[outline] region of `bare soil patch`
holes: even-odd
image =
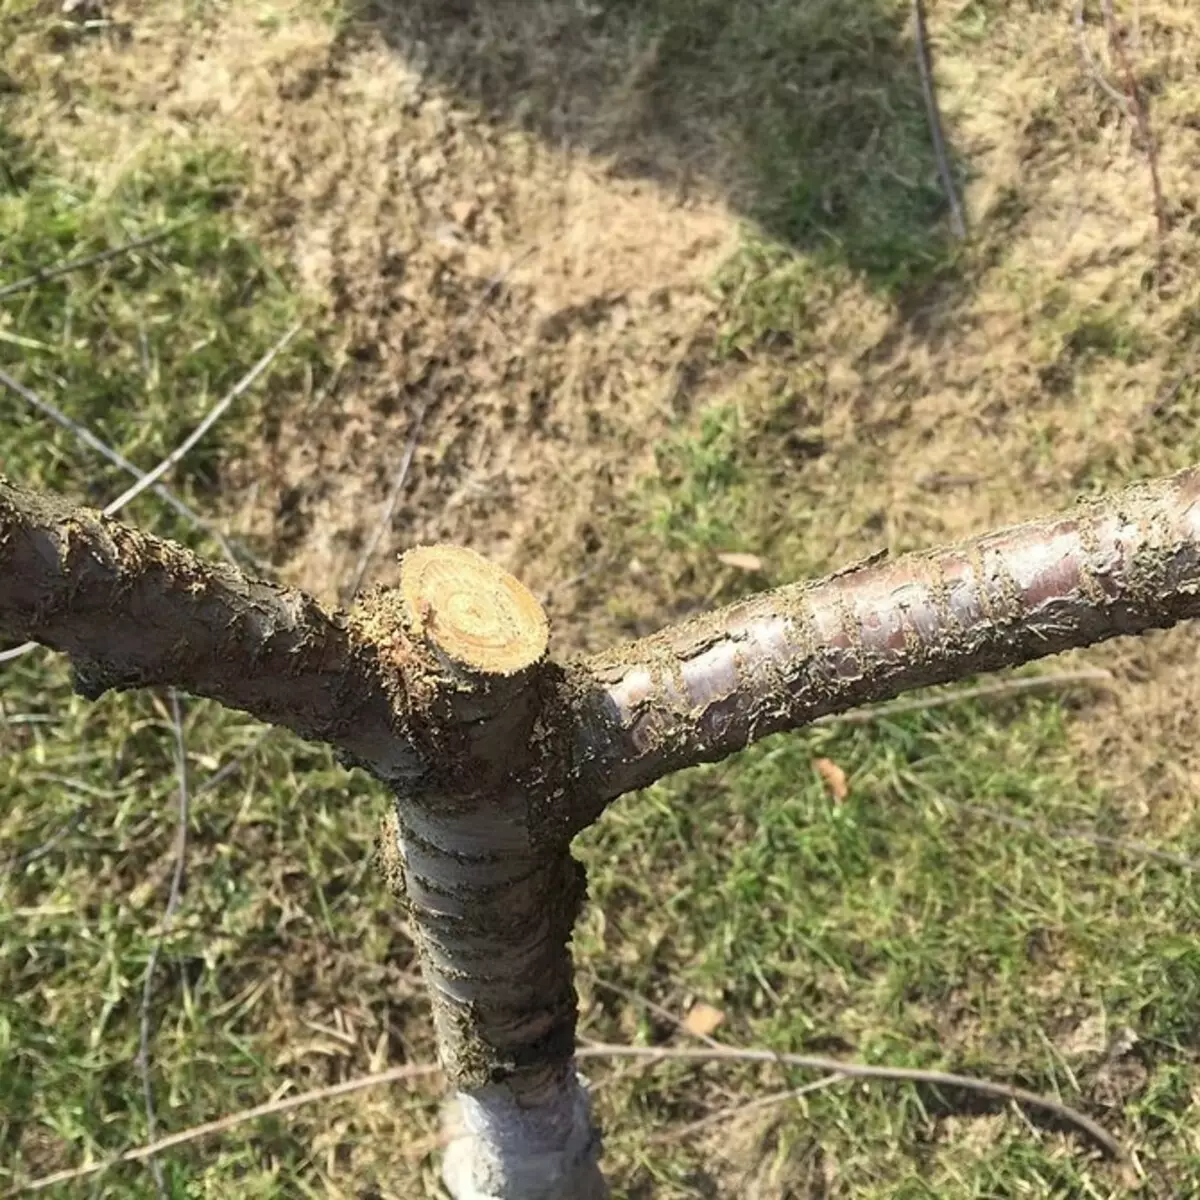
[[[230,509],[241,532],[262,537],[292,580],[330,600],[350,578],[395,481],[410,438],[416,443],[403,494],[372,563],[370,578],[389,580],[398,550],[445,539],[492,555],[544,593],[598,546],[597,522],[646,464],[653,441],[694,399],[676,380],[681,367],[711,341],[716,306],[708,285],[714,269],[736,246],[736,220],[713,196],[613,176],[605,164],[493,125],[430,86],[418,67],[399,58],[376,32],[342,40],[329,23],[282,5],[269,8],[280,23],[264,26],[262,13],[236,6],[198,27],[175,5],[131,9],[127,39],[97,43],[61,66],[65,75],[104,91],[104,107],[63,106],[64,140],[89,160],[122,164],[172,138],[231,140],[251,157],[254,184],[242,204],[243,219],[294,262],[342,359],[337,376],[278,415],[230,473]]]

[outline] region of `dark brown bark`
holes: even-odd
[[[19,640],[31,639],[67,654],[73,662],[79,693],[94,699],[107,690],[170,684],[292,729],[304,737],[330,742],[383,777],[404,779],[417,765],[406,745],[406,728],[394,702],[394,674],[381,669],[375,647],[343,616],[330,614],[301,592],[248,578],[232,567],[208,562],[178,546],[57,498],[32,492],[0,479],[0,634]]]
[[[568,667],[549,702],[539,738],[573,745],[558,781],[546,778],[540,818],[566,832],[586,827],[612,798],[694,763],[717,760],[766,735],[911,689],[1021,663],[1119,635],[1135,634],[1200,615],[1200,471],[1192,470],[1080,506],[1074,513],[998,531],[961,544],[777,589]],[[411,719],[408,690],[420,684],[394,643],[389,606],[372,599],[353,615],[329,614],[302,593],[255,581],[97,514],[0,482],[0,631],[60,649],[72,657],[87,695],[109,688],[171,683],[340,747],[393,785],[408,786],[439,752]]]
[[[908,690],[1022,663],[1119,635],[1136,634],[1200,615],[1200,470],[1191,470],[1081,506],[1068,515],[1013,527],[960,544],[840,573],[816,583],[791,585],[706,615],[584,662],[570,672],[577,765],[575,828],[587,827],[607,801],[686,766],[720,759],[766,735]]]

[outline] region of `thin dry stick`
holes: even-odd
[[[1122,112],[1128,112],[1128,102],[1125,96],[1109,83],[1093,54],[1087,41],[1085,25],[1085,0],[1077,0],[1074,16],[1078,47],[1084,65],[1090,76],[1097,85],[1109,98],[1113,100]]]
[[[1058,1101],[1012,1085],[938,1071],[847,1063],[824,1057],[722,1046],[699,1048],[625,1046],[596,1043],[577,1046],[576,1055],[579,1059],[638,1058],[654,1063],[673,1060],[698,1062],[725,1061],[772,1063],[828,1072],[831,1078],[819,1081],[823,1087],[844,1078],[868,1079],[961,1089],[1037,1108],[1085,1133],[1115,1158],[1125,1159],[1125,1149],[1098,1122]],[[66,1169],[18,1187],[17,1194],[39,1191],[61,1183],[90,1176],[124,1162],[141,1161],[173,1148],[226,1131],[253,1120],[398,1081],[441,1073],[437,1064],[409,1064],[264,1104],[170,1135],[152,1143],[128,1150],[109,1160]]]
[[[668,1021],[684,1034],[697,1040],[712,1048],[719,1049],[723,1048],[723,1044],[710,1035],[696,1032],[688,1027],[686,1023],[663,1006],[633,990],[593,975],[593,982],[600,987],[643,1007]],[[837,1082],[845,1076],[834,1074],[820,1084]],[[781,1071],[786,1080],[788,1076],[786,1071]],[[787,1065],[778,1060],[780,1067]]]
[[[136,477],[136,482],[102,510],[105,516],[114,516],[136,497],[151,488],[168,501],[185,517],[214,536],[224,551],[227,559],[236,565],[236,558],[222,534],[201,518],[157,482],[185,456],[239,397],[249,388],[300,331],[301,325],[297,323],[287,330],[275,343],[206,414],[187,438],[153,469],[145,474],[93,435],[0,370],[0,382],[10,386],[41,411],[52,416],[88,445],[97,450],[112,462]],[[0,654],[0,663],[14,660],[36,649],[37,643],[29,642]]]
[[[753,1111],[794,1100],[845,1081],[848,1077],[844,1075],[830,1075],[798,1087],[746,1100],[740,1100],[735,1104],[709,1114],[681,1127],[666,1130],[648,1139],[652,1143],[664,1143],[683,1140],[712,1126]]]
[[[1147,406],[1139,425],[1150,418],[1159,416],[1170,407],[1183,389],[1196,375],[1196,367],[1190,367],[1165,389]]]
[[[217,786],[240,769],[251,755],[259,749],[275,730],[275,726],[267,726],[258,732],[253,740],[233,757],[222,764],[193,789],[194,798]]]
[[[966,235],[966,222],[961,202],[958,195],[950,165],[943,125],[935,87],[923,0],[913,0],[914,33],[919,71],[926,108],[929,127],[940,177],[950,211],[951,227],[956,238],[963,239]]]
[[[1111,52],[1121,69],[1128,98],[1145,150],[1151,181],[1159,244],[1160,266],[1165,265],[1167,236],[1169,231],[1169,223],[1159,170],[1157,146],[1150,124],[1147,108],[1143,100],[1130,59],[1125,47],[1123,31],[1117,25],[1112,0],[1103,0],[1103,8]]]
[[[0,288],[0,300],[66,274],[108,261],[161,241],[165,239],[188,223],[193,217],[159,230],[151,234],[140,237],[91,255],[69,260],[51,267],[39,269],[32,274]]]
[[[14,1194],[42,1191],[54,1186],[98,1174],[122,1163],[144,1161],[173,1148],[228,1131],[240,1125],[269,1116],[285,1113],[304,1106],[395,1082],[438,1074],[442,1071],[439,1065],[430,1063],[401,1065],[376,1074],[361,1077],[264,1103],[203,1124],[179,1131],[142,1146],[133,1148],[107,1160],[62,1170],[20,1186]]]
[[[931,697],[897,701],[820,717],[811,723],[815,726],[838,724],[865,724],[897,715],[934,709],[972,700],[1087,684],[1106,686],[1114,682],[1111,673],[1103,668],[1083,668],[1078,670],[1003,680],[961,689]]]
[[[111,516],[152,486],[184,457],[225,413],[235,400],[241,397],[295,337],[302,327],[299,322],[290,327],[206,414],[188,437],[150,472],[142,477],[103,510],[106,516]]]
[[[644,1008],[672,1024],[681,1032],[711,1047],[718,1047],[722,1044],[709,1035],[697,1032],[688,1028],[684,1021],[663,1006],[633,990],[598,976],[590,976],[593,984]]]
[[[379,518],[358,559],[345,598],[347,605],[354,600],[361,587],[370,563],[384,534],[392,520],[406,481],[427,413],[432,403],[432,393],[427,391],[418,408],[400,463]]]
[[[598,562],[574,575],[553,584],[539,596],[539,601],[544,606],[550,605],[558,594],[584,581],[603,568],[610,565],[611,560]]]
[[[137,1064],[141,1075],[148,1130],[151,1141],[155,1139],[156,1119],[149,1053],[151,1032],[150,1021],[154,974],[163,943],[168,934],[181,898],[185,874],[189,816],[189,793],[186,750],[178,692],[173,688],[170,693],[171,710],[175,733],[178,779],[179,809],[175,864],[168,898],[161,926],[147,962],[141,1002]],[[167,1191],[161,1165],[155,1156],[150,1155],[149,1162],[159,1197],[167,1197]]]
[[[1200,861],[1178,853],[1162,850],[1145,843],[1098,834],[1088,830],[1040,826],[1036,823],[1004,812],[938,795],[937,799],[963,812],[978,815],[1005,825],[1041,836],[1051,841],[1072,840],[1111,849],[1137,857],[1155,859],[1195,872],[1200,872]]]
[[[654,1061],[689,1061],[693,1062],[732,1061],[773,1063],[836,1074],[849,1078],[904,1082],[935,1087],[956,1088],[1038,1109],[1084,1133],[1114,1158],[1123,1160],[1126,1156],[1121,1144],[1093,1119],[1053,1098],[1035,1093],[1014,1085],[933,1070],[848,1063],[827,1057],[730,1047],[655,1047],[590,1044],[576,1049],[579,1058],[639,1058]]]
[[[0,384],[15,392],[32,407],[70,432],[82,443],[98,453],[113,465],[139,479],[143,473],[133,464],[105,443],[84,426],[73,420],[54,405],[37,394],[0,368]],[[171,491],[162,485],[156,485],[155,492],[184,518],[199,528],[208,529],[207,523]]]
[[[452,339],[471,326],[508,276],[538,249],[534,244],[489,280],[482,293],[456,326],[442,341],[431,357],[422,400],[415,414],[410,435],[381,513],[360,555],[348,586],[343,594],[343,603],[348,605],[357,597],[372,559],[393,517],[406,481],[425,420],[433,403],[433,384],[443,363],[444,355]]]

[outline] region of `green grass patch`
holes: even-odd
[[[677,122],[684,138],[688,122],[731,116],[754,186],[750,213],[770,237],[812,255],[818,261],[845,264],[885,291],[908,286],[945,266],[949,253],[942,221],[946,203],[939,184],[909,24],[911,6],[898,0],[876,0],[850,5],[831,0],[800,4],[782,0],[660,0],[631,6],[656,49],[650,81],[657,122]]]
[[[1061,708],[1052,701],[1033,701],[986,712],[974,706],[776,738],[724,764],[694,770],[617,804],[584,839],[594,899],[579,939],[584,967],[681,1014],[697,996],[725,1011],[725,1041],[950,1070],[1016,1082],[1081,1105],[1138,1145],[1157,1196],[1167,1178],[1186,1195],[1200,1184],[1192,1140],[1174,1132],[1196,1110],[1188,1089],[1197,1032],[1199,906],[1189,871],[1065,835],[1080,828],[1119,836],[1123,820],[1109,799],[1083,785],[1065,747]],[[781,1111],[771,1134],[782,1156],[774,1194],[801,1194],[823,1170],[835,1172],[839,1196],[1112,1196],[1116,1177],[1085,1146],[967,1101],[886,1085],[827,1089]],[[787,1072],[743,1071],[736,1083],[683,1066],[633,1082],[608,1104],[655,1127],[695,1118],[725,1085],[747,1099],[786,1085]],[[633,1027],[627,1009],[598,987],[588,987],[590,1033],[655,1041],[671,1035],[670,1024],[647,1014]],[[701,1195],[705,1156],[686,1146],[641,1166],[664,1196]],[[838,802],[812,765],[828,757],[848,772],[849,795]],[[1200,825],[1193,824],[1173,849],[1200,854]],[[618,1145],[631,1140],[629,1116],[613,1116]]]
[[[1200,1193],[1196,1074],[1200,907],[1189,868],[1086,837],[1133,838],[1123,799],[1096,787],[1070,752],[1064,707],[1048,699],[952,708],[782,737],[622,800],[580,842],[593,893],[576,941],[588,1036],[666,1041],[672,1025],[596,984],[605,978],[681,1014],[695,998],[720,1006],[727,1041],[981,1074],[1059,1095],[1103,1121],[1136,1150],[1147,1177],[1133,1186],[1079,1142],[1007,1111],[907,1086],[840,1086],[813,1093],[747,1133],[728,1119],[708,1134],[653,1143],[652,1136],[800,1080],[760,1068],[595,1069],[616,1196],[642,1199],[736,1195],[937,1198],[1183,1196]],[[734,387],[658,448],[658,471],[635,502],[629,547],[681,590],[719,600],[762,583],[746,574],[710,582],[720,551],[762,552],[773,582],[828,570],[836,520],[870,533],[879,515],[854,493],[858,476],[823,471],[820,366],[810,366],[812,313],[856,275],[887,291],[918,281],[947,262],[938,192],[902,4],[660,2],[623,8],[659,45],[650,78],[666,121],[733,110],[754,169],[762,229],[716,281],[726,306],[714,366],[761,365],[769,381],[751,397]],[[369,868],[381,792],[328,754],[205,702],[186,701],[184,734],[193,798],[187,893],[164,949],[152,998],[153,1074],[161,1132],[257,1103],[287,1082],[298,1090],[432,1052],[403,918]],[[170,883],[177,783],[170,712],[159,695],[75,698],[63,662],[40,654],[0,668],[0,1185],[138,1144],[148,1133],[136,1058],[142,980]],[[301,312],[287,280],[239,229],[233,212],[244,165],[217,146],[145,163],[102,192],[0,129],[0,284],[168,226],[165,240],[0,300],[0,363],[145,468],[163,456]],[[171,1196],[308,1196],[393,1194],[414,1172],[395,1157],[430,1127],[431,1099],[390,1094],[391,1125],[324,1105],[173,1153],[165,1167]],[[0,394],[0,463],[13,478],[101,504],[128,481],[10,394]],[[319,343],[293,345],[262,389],[246,399],[168,482],[204,512],[217,505],[224,457],[259,438],[266,408],[323,370]],[[1081,315],[1063,307],[1047,319],[1047,336],[1083,360],[1136,361],[1143,347],[1122,315]],[[125,1165],[100,1179],[98,1195],[153,1196],[145,1168]],[[152,496],[130,519],[212,550]],[[1188,384],[1163,409],[1163,437],[1187,437],[1199,394]],[[998,6],[974,3],[959,13],[962,38],[981,35]],[[849,794],[835,798],[813,763],[826,757],[847,772]],[[1196,820],[1174,829],[1172,852],[1200,857]],[[239,755],[239,766],[212,787],[204,782]]]
[[[0,300],[0,366],[145,471],[166,456],[299,315],[297,302],[271,264],[237,227],[227,210],[238,193],[241,166],[236,157],[218,148],[191,148],[132,169],[108,189],[63,178],[51,163],[6,135],[13,144],[9,168],[0,180],[0,234],[4,246],[0,286],[162,232],[162,240],[29,286]],[[100,507],[132,480],[9,390],[0,395],[5,433],[0,468],[24,483],[60,490]],[[302,388],[320,360],[312,338],[300,338],[273,367],[271,383],[235,405],[213,434],[201,440],[169,477],[169,486],[202,504],[216,500],[224,446],[238,446],[257,425],[265,406],[259,397]],[[189,536],[176,517],[163,527],[160,502],[149,496],[138,502],[137,517],[174,536]]]

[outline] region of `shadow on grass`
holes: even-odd
[[[501,0],[359,0],[358,25],[377,28],[395,49],[434,80],[503,122],[536,132],[550,143],[605,156],[622,175],[650,178],[681,189],[699,183],[715,189],[767,235],[806,253],[846,264],[876,287],[889,290],[918,282],[947,261],[946,208],[927,122],[906,0]]]

